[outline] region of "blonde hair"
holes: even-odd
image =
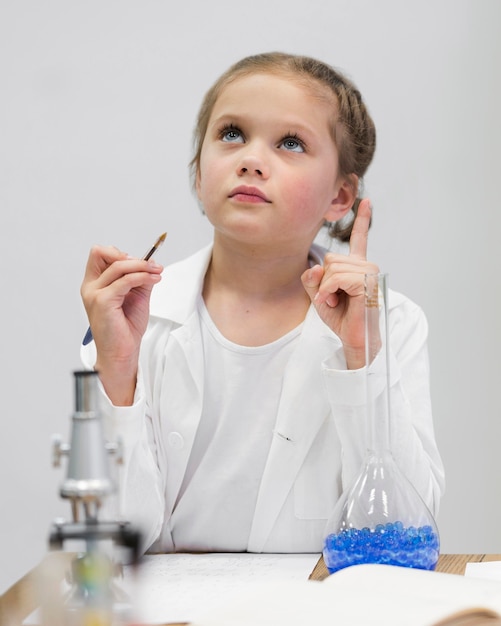
[[[322,62],[310,57],[277,52],[271,52],[249,56],[233,64],[213,85],[206,94],[199,111],[193,137],[194,155],[190,163],[190,172],[193,184],[199,169],[202,146],[214,106],[223,89],[231,82],[239,78],[256,73],[270,73],[289,75],[303,82],[307,87],[324,86],[334,97],[337,105],[333,111],[333,121],[331,129],[332,138],[337,147],[339,156],[339,175],[349,181],[356,177],[359,187],[372,160],[376,145],[376,133],[374,123],[356,86],[338,70]],[[341,226],[337,223],[327,224],[330,235],[342,241],[349,241],[353,220],[346,226]],[[355,217],[361,198],[358,196],[351,210]]]

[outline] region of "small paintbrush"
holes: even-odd
[[[149,260],[160,246],[162,245],[166,238],[167,234],[166,231],[158,238],[154,244],[142,258],[142,260]],[[89,327],[82,342],[84,346],[91,342],[93,338],[90,326]]]

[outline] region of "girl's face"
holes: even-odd
[[[351,208],[355,198],[352,186],[338,177],[338,153],[329,131],[336,105],[334,97],[327,92],[320,98],[318,90],[284,76],[258,73],[236,79],[224,88],[214,106],[203,142],[196,184],[197,192],[206,214],[219,234],[253,245],[297,245],[308,248],[324,221],[336,221]]]

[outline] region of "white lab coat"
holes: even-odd
[[[247,549],[251,552],[321,552],[326,521],[343,489],[353,481],[360,469],[366,449],[365,370],[347,370],[341,341],[321,320],[312,306],[305,320],[300,338],[286,368],[273,439],[260,486]],[[150,323],[143,339],[135,401],[133,407],[114,407],[102,391],[102,407],[106,437],[113,442],[120,436],[124,444],[125,458],[120,498],[122,515],[143,527],[144,547],[163,552],[175,550],[171,534],[171,517],[182,482],[201,415],[204,379],[204,363],[199,321],[196,304],[212,252],[209,246],[189,258],[165,268],[161,282],[153,290],[150,311]],[[427,346],[427,322],[420,308],[401,294],[390,292],[389,305],[391,393],[391,445],[395,459],[435,515],[444,487],[443,465],[435,442],[430,403]],[[82,349],[83,362],[91,368],[95,360],[95,349],[93,343]],[[228,519],[228,528],[214,528],[214,534],[223,535],[231,529],[232,520]],[[221,449],[221,459],[232,453],[230,449]],[[319,258],[319,248],[314,246],[311,253]]]

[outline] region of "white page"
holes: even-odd
[[[501,613],[501,583],[430,571],[376,564],[355,565],[339,571],[322,582],[279,582],[261,586],[252,586],[238,596],[232,597],[213,610],[201,615],[193,622],[193,626],[303,626],[307,624],[318,626],[431,626],[440,620],[463,613],[485,618],[489,615]]]
[[[465,570],[465,576],[488,579],[491,580],[501,581],[501,561],[487,561],[483,562],[467,562]]]
[[[205,555],[177,554],[149,555],[142,560],[136,581],[132,568],[126,566],[124,574],[123,587],[134,600],[135,617],[140,623],[155,624],[178,621],[183,622],[190,621],[256,583],[295,581],[306,581],[320,558],[320,554],[285,554],[214,553]]]

